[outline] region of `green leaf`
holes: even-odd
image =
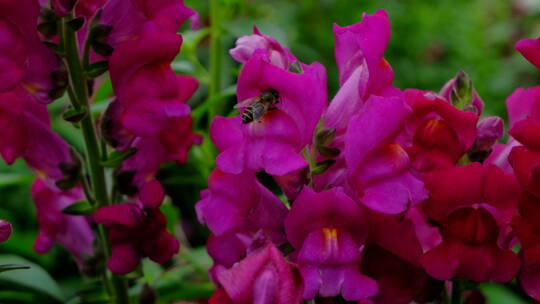
[[[318,150],[321,155],[326,157],[333,158],[337,157],[340,153],[341,152],[339,149],[331,147],[324,146],[320,146],[319,148],[318,146]]]
[[[95,210],[88,201],[78,201],[68,206],[62,210],[62,213],[72,215],[92,215]]]
[[[0,303],[35,303],[37,302],[37,298],[35,295],[29,294],[23,291],[4,290],[0,290]]]
[[[181,284],[175,283],[165,284],[161,285],[156,288],[157,293],[160,295],[160,301],[163,301],[163,303],[168,303],[175,302],[179,299],[190,301],[195,301],[202,298],[209,298],[212,294],[215,288],[213,284],[209,282],[199,283],[193,283],[189,281],[186,281]]]
[[[109,154],[106,161],[102,161],[102,165],[107,168],[115,168],[119,166],[122,162],[130,157],[136,153],[137,149],[135,148],[131,148],[125,151],[115,151]]]
[[[335,163],[335,160],[331,159],[323,161],[322,161],[316,164],[316,165],[312,172],[315,175],[321,174],[325,172],[329,167]]]
[[[505,285],[492,283],[485,283],[480,285],[480,290],[483,292],[487,299],[487,303],[494,304],[521,304],[530,303],[530,302],[522,298],[507,287]]]
[[[175,206],[173,204],[169,199],[166,199],[160,207],[160,209],[167,218],[167,228],[170,233],[174,235],[175,235],[175,227],[176,227],[178,223],[180,218],[180,214],[179,209]]]
[[[0,173],[0,187],[9,186],[17,184],[23,183],[32,179],[33,178],[29,175],[20,174],[16,173]]]
[[[309,160],[311,152],[310,153],[310,149],[309,146],[306,146],[302,149],[301,154],[306,160]]]
[[[82,27],[84,24],[84,18],[82,17],[77,17],[79,18],[75,18],[67,22],[67,24],[72,30],[77,31],[82,28]]]
[[[63,114],[63,119],[70,122],[74,123],[79,122],[86,117],[87,113],[86,109],[82,108],[78,109],[71,108],[73,109],[70,109]]]
[[[96,41],[101,42],[105,41],[108,36],[111,32],[112,30],[112,26],[101,24],[96,24],[92,26],[88,35],[88,40],[92,43]]]
[[[62,48],[57,44],[50,42],[46,41],[42,42],[50,49],[55,53],[60,56],[63,57],[65,54]]]
[[[55,100],[60,98],[65,94],[67,87],[59,86],[60,87],[56,87],[50,90],[49,90],[48,94],[51,99]]]
[[[78,298],[84,303],[111,303],[111,300],[108,295],[101,282],[102,281],[93,281],[95,282],[90,282],[85,286],[76,292]]]
[[[90,78],[95,78],[101,75],[106,72],[107,72],[108,68],[108,61],[99,61],[89,65],[86,71],[87,76],[92,77]]]
[[[0,290],[25,290],[29,294],[34,294],[40,297],[39,303],[64,303],[64,297],[57,283],[42,267],[27,260],[21,257],[13,255],[0,255],[0,264],[16,264],[29,266],[30,268],[23,271],[12,271],[0,273]]]
[[[63,180],[58,180],[55,184],[59,189],[63,190],[67,190],[71,189],[77,185],[77,181],[72,179],[61,179]]]
[[[58,33],[58,29],[57,22],[55,21],[46,21],[48,22],[43,22],[39,24],[38,23],[37,29],[39,32],[46,36],[52,36],[57,34]]]
[[[28,266],[13,264],[6,264],[4,265],[0,265],[0,273],[8,271],[24,269],[30,269],[30,267]]]
[[[114,50],[111,46],[105,43],[98,42],[94,42],[92,45],[92,47],[97,54],[104,56],[110,56]]]

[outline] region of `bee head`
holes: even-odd
[[[273,89],[269,89],[268,92],[269,93],[271,94],[273,98],[277,99],[279,98],[279,94],[278,91],[277,91]]]
[[[265,92],[261,93],[260,98],[264,101],[270,103],[276,103],[279,98],[279,94],[276,90],[272,89],[268,89],[270,90],[264,91]]]

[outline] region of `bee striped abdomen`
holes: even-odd
[[[258,100],[245,109],[242,116],[242,122],[245,124],[255,121],[259,121],[262,119],[266,112],[268,107],[259,100]]]
[[[244,110],[242,117],[242,123],[246,124],[251,122],[254,120],[253,113],[253,108],[251,105]]]

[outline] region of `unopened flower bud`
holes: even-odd
[[[10,236],[12,232],[12,227],[10,223],[4,220],[0,220],[0,242],[3,242],[7,240]]]

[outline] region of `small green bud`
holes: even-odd
[[[325,160],[318,163],[316,165],[312,172],[313,175],[318,175],[323,173],[327,171],[335,162],[335,160],[331,159],[327,160]]]

